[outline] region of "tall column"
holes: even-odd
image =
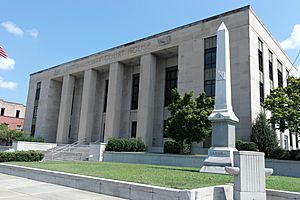
[[[140,78],[139,101],[138,111],[137,130],[137,137],[141,137],[145,143],[147,147],[152,147],[152,137],[154,121],[154,106],[155,94],[156,72],[156,58],[153,54],[148,54],[141,57],[140,74]]]
[[[83,89],[81,106],[80,119],[79,128],[78,139],[79,143],[88,143],[91,141],[92,129],[94,121],[93,121],[95,114],[94,116],[95,109],[94,111],[95,97],[96,90],[97,72],[91,69],[84,72],[84,76]]]
[[[116,62],[110,65],[109,72],[108,96],[107,103],[107,108],[105,124],[105,141],[107,141],[109,137],[113,136],[115,137],[119,137],[120,123],[121,105],[122,101],[122,97],[123,75],[124,67],[122,63]]]
[[[58,143],[64,144],[68,143],[68,137],[70,121],[71,112],[72,104],[73,91],[74,89],[75,79],[74,77],[70,75],[66,75],[63,79],[62,91],[61,96],[60,106],[58,123],[56,141]]]

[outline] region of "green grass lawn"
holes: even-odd
[[[191,189],[210,186],[227,184],[228,183],[233,183],[233,177],[228,175],[224,175],[200,173],[198,168],[175,167],[165,166],[133,164],[119,163],[102,162],[64,161],[46,161],[44,162],[19,162],[7,163],[18,165],[37,168],[71,173],[84,175],[105,178],[153,185],[166,187],[180,189]],[[279,176],[272,176],[267,178],[267,188],[272,189],[300,192],[300,178],[295,178]]]

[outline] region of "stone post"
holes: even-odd
[[[225,167],[226,170],[229,174],[234,175],[234,200],[255,200],[253,199],[262,200],[266,200],[265,180],[265,176],[269,176],[273,173],[273,169],[269,168],[265,169],[265,164],[264,153],[259,152],[243,151],[238,152],[234,152],[234,167]]]
[[[203,172],[215,173],[219,173],[226,174],[225,166],[233,166],[233,152],[237,151],[235,147],[235,124],[239,121],[233,111],[231,100],[231,91],[230,58],[229,37],[229,33],[223,21],[217,31],[217,51],[216,74],[216,85],[215,104],[214,109],[208,119],[212,122],[212,146],[208,152],[208,158],[204,161],[204,165],[200,171]]]
[[[153,54],[149,54],[141,56],[140,74],[140,78],[139,101],[138,110],[137,133],[137,137],[141,137],[144,142],[148,148],[152,146],[152,138],[154,119],[154,101],[155,97],[156,67],[156,58]]]
[[[84,79],[83,88],[82,99],[80,116],[80,120],[78,138],[79,143],[82,143],[87,144],[91,141],[92,129],[94,121],[94,109],[95,99],[96,87],[97,75],[97,71],[91,69],[84,72]]]
[[[68,142],[68,138],[70,122],[71,115],[72,101],[73,94],[75,81],[75,77],[74,77],[70,75],[67,75],[63,77],[62,91],[61,96],[60,106],[58,123],[56,139],[56,143],[65,144],[69,143]]]
[[[106,145],[106,143],[90,143],[89,148],[90,146],[89,151],[89,159],[87,160],[91,161],[95,161],[102,162],[104,161],[104,153]]]
[[[119,136],[120,125],[121,109],[122,98],[122,94],[124,67],[122,63],[117,62],[110,64],[109,73],[109,81],[108,90],[107,109],[105,123],[105,136],[104,141],[107,142],[108,138],[112,136],[117,137]]]

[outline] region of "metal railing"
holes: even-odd
[[[59,154],[61,152],[71,152],[71,149],[76,147],[80,145],[86,141],[86,138],[83,138],[71,144],[67,144],[59,148],[55,148],[51,151],[52,155],[51,156],[53,161],[55,155]]]

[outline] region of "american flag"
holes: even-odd
[[[0,45],[0,56],[6,59],[7,57],[8,59],[8,55],[2,47]]]

